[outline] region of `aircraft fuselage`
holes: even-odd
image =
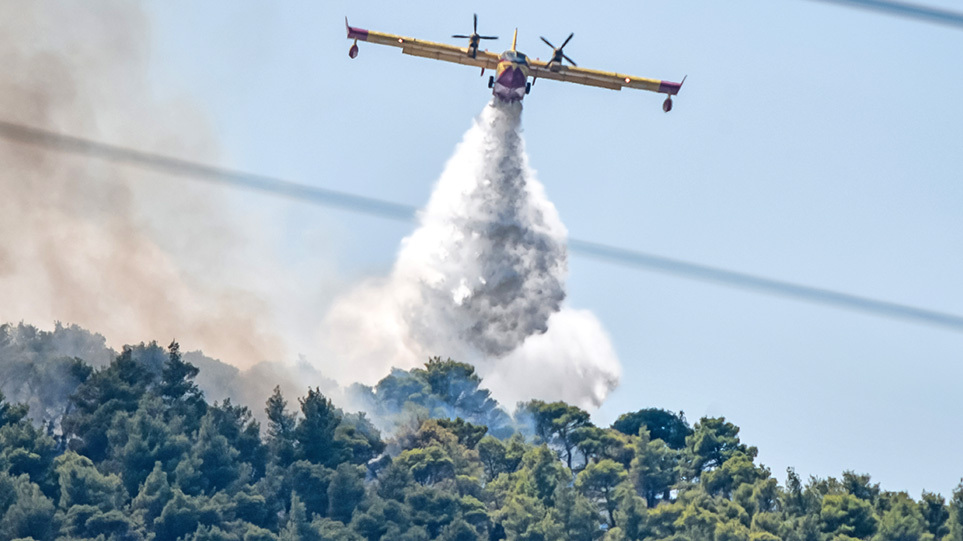
[[[493,94],[500,99],[507,102],[521,101],[527,92],[527,84],[530,71],[527,57],[523,54],[513,50],[503,52],[499,59],[494,79]]]

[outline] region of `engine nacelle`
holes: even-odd
[[[664,111],[666,113],[672,110],[673,104],[671,97],[669,95],[663,103],[662,107]]]
[[[359,48],[356,42],[350,47],[349,52],[349,57],[353,59],[357,57],[359,53]]]

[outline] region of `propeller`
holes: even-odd
[[[568,37],[562,44],[560,47],[556,47],[549,41],[545,37],[541,37],[541,40],[553,49],[553,56],[548,64],[557,63],[560,65],[563,63],[563,59],[566,60],[573,65],[577,67],[577,63],[562,52],[564,48],[574,36],[574,31]]]
[[[477,33],[477,14],[473,14],[473,33],[470,35],[464,35],[460,34],[451,36],[454,38],[470,39],[470,45],[477,48],[480,40],[489,40],[498,39],[497,36],[482,36]]]

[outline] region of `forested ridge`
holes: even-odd
[[[396,370],[373,387],[354,385],[348,395],[365,413],[342,411],[316,386],[289,400],[278,387],[265,400],[261,423],[249,407],[226,400],[209,402],[197,384],[200,370],[183,356],[177,343],[127,348],[94,367],[82,355],[104,353],[97,341],[74,329],[67,348],[54,333],[0,325],[0,386],[20,402],[0,397],[0,539],[69,540],[508,540],[847,541],[963,541],[963,484],[948,499],[925,491],[918,500],[905,493],[884,491],[866,475],[844,471],[840,477],[802,479],[790,469],[781,481],[756,460],[757,449],[739,440],[739,428],[724,418],[703,418],[690,425],[683,414],[652,408],[622,415],[611,427],[594,427],[586,411],[560,402],[528,401],[509,413],[493,400],[470,365],[436,357],[414,371]]]

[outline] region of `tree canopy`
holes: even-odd
[[[417,370],[395,370],[373,387],[355,386],[351,396],[365,411],[343,411],[316,386],[289,402],[278,387],[264,400],[264,431],[251,408],[228,401],[210,403],[195,382],[201,370],[183,357],[176,341],[165,349],[152,345],[137,356],[131,347],[94,365],[45,343],[51,338],[0,326],[0,352],[15,350],[17,363],[1,364],[0,379],[32,374],[72,374],[70,385],[56,388],[65,395],[18,393],[15,401],[0,394],[0,539],[47,541],[250,540],[428,541],[432,540],[715,541],[963,541],[963,484],[947,498],[925,491],[919,499],[884,490],[867,475],[846,471],[839,477],[801,479],[791,468],[782,483],[757,461],[757,449],[741,441],[738,426],[724,418],[703,417],[690,427],[684,416],[652,407],[623,415],[609,428],[594,425],[588,412],[562,402],[528,401],[511,415],[492,399],[471,365],[434,357]],[[49,363],[52,368],[24,369],[31,363]]]

